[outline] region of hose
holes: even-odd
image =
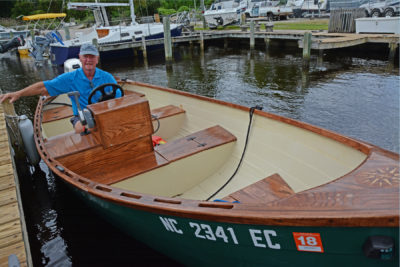
[[[239,162],[234,172],[231,177],[227,180],[225,184],[219,188],[216,192],[206,199],[206,201],[208,201],[221,191],[221,190],[225,188],[227,184],[231,182],[231,181],[235,176],[240,168],[242,162],[247,148],[249,137],[250,132],[252,124],[252,120],[255,108],[256,109],[260,110],[264,109],[260,106],[256,105],[255,107],[251,107],[249,111],[249,122],[246,137],[245,143],[241,157]]]

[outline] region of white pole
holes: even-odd
[[[136,18],[134,10],[134,4],[133,0],[129,0],[130,6],[131,19],[132,19],[131,25],[133,25],[137,24],[136,22]]]

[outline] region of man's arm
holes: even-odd
[[[21,97],[27,96],[40,95],[49,95],[44,85],[43,80],[39,82],[35,83],[21,90],[14,92],[0,95],[0,102],[1,104],[4,100],[9,99],[10,103],[13,103]]]

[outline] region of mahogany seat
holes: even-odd
[[[100,141],[97,135],[93,134],[85,135],[76,134],[75,132],[70,132],[54,137],[49,138],[45,140],[45,145],[50,157],[52,157],[56,159],[74,154],[97,147],[101,145]]]
[[[162,156],[170,162],[174,161],[211,148],[231,142],[236,141],[236,137],[222,127],[218,125],[197,132],[187,136],[167,143],[159,146],[155,147],[155,150]]]
[[[237,201],[241,203],[265,203],[289,197],[295,193],[292,189],[282,178],[279,174],[274,174],[261,180],[231,194],[222,199],[230,202]]]

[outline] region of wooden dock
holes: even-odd
[[[17,256],[20,266],[32,266],[26,228],[19,187],[18,177],[15,171],[12,157],[10,151],[10,144],[7,131],[4,110],[2,105],[0,105],[0,266],[8,266],[8,262],[9,256],[13,254]]]
[[[197,42],[201,42],[206,40],[230,38],[245,39],[264,39],[293,40],[298,41],[299,48],[303,48],[303,40],[305,33],[311,31],[293,30],[278,30],[271,32],[260,31],[250,32],[245,32],[238,30],[214,30],[212,31],[194,32],[177,37],[172,37],[172,43]],[[396,34],[365,34],[343,33],[311,32],[312,36],[311,45],[311,49],[320,50],[349,47],[366,43],[381,43],[394,44],[398,45],[400,42],[400,35]],[[143,48],[143,41],[129,41],[131,42],[99,44],[99,51],[105,51],[118,50],[132,48]],[[165,39],[161,38],[159,39],[146,40],[145,45],[148,46],[163,44]]]

